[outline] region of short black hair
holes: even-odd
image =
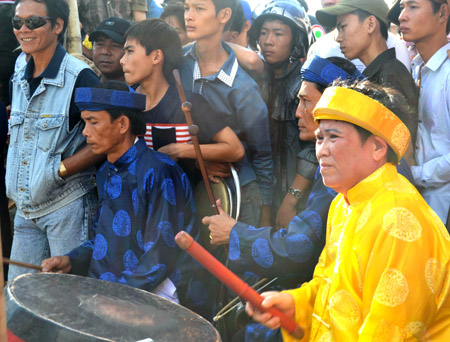
[[[433,14],[435,14],[439,11],[441,7],[444,3],[439,3],[435,1],[431,0],[430,0],[432,5]],[[450,14],[447,22],[446,31],[447,35],[448,34],[450,33]],[[447,2],[449,7],[450,10],[450,3]]]
[[[240,1],[238,0],[211,0],[213,3],[215,7],[215,10],[216,14],[221,10],[225,8],[229,8],[234,12],[237,5],[237,1]]]
[[[359,19],[359,22],[363,22],[366,18],[373,15],[373,14],[370,13],[366,11],[359,9],[351,13],[357,15]],[[388,37],[388,29],[386,25],[376,17],[374,16],[378,22],[379,24],[379,29],[382,36],[386,41]],[[367,0],[369,1],[371,0]]]
[[[350,81],[337,81],[332,84],[334,86],[351,89],[363,94],[382,104],[396,115],[406,126],[411,133],[413,130],[413,126],[415,111],[408,103],[404,96],[398,91],[392,88],[382,86],[367,80]],[[359,126],[354,125],[360,137],[361,143],[364,144],[369,137],[374,134]],[[397,155],[388,144],[388,150],[387,161],[395,165],[399,162]]]
[[[244,28],[246,24],[246,20],[244,14],[242,4],[240,1],[236,6],[229,21],[225,27],[224,32],[230,31],[231,32],[237,32],[240,34]]]
[[[47,16],[50,17],[50,21],[53,29],[54,25],[55,26],[57,18],[61,18],[64,22],[63,26],[63,30],[61,32],[58,36],[59,41],[62,42],[68,23],[70,11],[68,1],[66,0],[31,0],[39,3],[43,3],[46,7],[47,11]],[[15,0],[14,7],[14,11],[17,6],[22,0]]]
[[[160,19],[165,19],[170,16],[175,16],[179,22],[183,30],[186,31],[185,25],[184,12],[184,7],[182,3],[175,2],[177,3],[172,3],[164,7],[164,9],[160,17]]]
[[[347,59],[340,57],[329,57],[325,59],[347,72],[348,74],[353,75],[357,69],[355,65],[350,61]],[[314,83],[316,87],[319,92],[323,93],[326,88],[330,86],[328,85],[324,85],[316,83]]]
[[[135,135],[144,135],[146,131],[146,126],[145,122],[144,117],[141,111],[134,109],[108,109],[104,111],[107,111],[110,116],[112,122],[119,118],[120,116],[125,115],[129,119],[130,123],[131,133]],[[125,83],[120,81],[112,80],[108,80],[100,84],[95,88],[123,91],[130,92],[129,86]]]
[[[130,39],[134,39],[146,49],[146,54],[149,55],[152,51],[160,49],[162,52],[164,57],[163,72],[167,81],[173,80],[172,71],[180,65],[182,58],[182,45],[177,31],[163,20],[161,19],[149,19],[136,23],[129,28],[125,34],[125,40]]]

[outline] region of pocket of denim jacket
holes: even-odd
[[[24,116],[16,115],[12,114],[9,120],[10,138],[10,143],[16,143],[18,138],[19,134],[18,135],[19,127],[18,126],[23,124],[24,120]]]
[[[62,125],[64,121],[64,116],[50,117],[43,115],[36,122],[36,127],[38,131],[39,136],[38,137],[37,146],[42,150],[46,152],[50,150],[52,146],[56,145],[61,130],[59,129]]]

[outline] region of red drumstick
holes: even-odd
[[[240,297],[249,302],[259,310],[263,312],[268,312],[275,316],[279,317],[281,321],[281,326],[289,332],[294,337],[298,339],[303,338],[304,334],[303,330],[291,319],[286,316],[280,311],[274,307],[270,308],[263,308],[261,304],[264,298],[247,284],[227,268],[193,239],[188,233],[181,231],[176,235],[175,240],[179,247],[187,252],[217,278],[234,291]]]

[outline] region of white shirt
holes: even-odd
[[[323,58],[334,57],[340,57],[345,58],[340,49],[339,43],[335,41],[335,36],[337,36],[337,31],[333,30],[316,41],[310,48],[308,52],[308,59],[313,57],[316,55]],[[409,72],[411,69],[411,63],[407,47],[405,42],[391,32],[388,32],[388,38],[386,42],[388,48],[395,48],[396,54],[396,58],[404,64]],[[359,59],[354,59],[353,62],[361,73],[366,67]]]
[[[412,166],[411,170],[416,184],[424,187],[422,194],[427,202],[445,223],[448,215],[450,204],[450,58],[447,53],[450,48],[450,43],[447,43],[433,55],[430,59],[422,68],[421,84],[419,102],[419,120],[415,155],[418,166]],[[423,63],[421,56],[417,55],[412,62],[413,77],[418,82],[420,67]]]

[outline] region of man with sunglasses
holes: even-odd
[[[95,212],[96,201],[95,188],[95,165],[105,157],[95,156],[87,146],[82,134],[83,126],[78,108],[73,104],[74,90],[79,87],[94,87],[100,82],[93,71],[84,63],[68,55],[59,43],[67,26],[69,15],[69,8],[66,0],[16,0],[14,7],[15,14],[12,21],[14,32],[23,52],[31,56],[27,64],[17,70],[11,79],[10,86],[12,98],[10,124],[11,133],[7,160],[6,183],[8,197],[16,201],[17,209],[11,259],[39,265],[47,255],[49,246],[51,255],[63,255],[88,239],[89,225]],[[16,267],[10,267],[8,279],[12,280],[17,276],[30,270]]]

